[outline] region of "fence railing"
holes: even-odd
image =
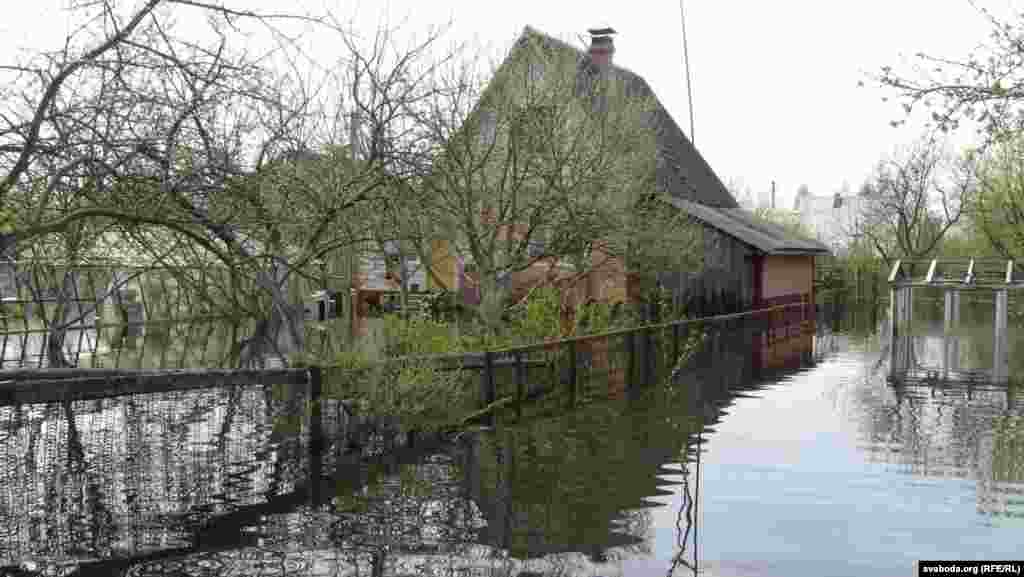
[[[672,371],[681,369],[694,349],[700,346],[708,331],[720,331],[741,325],[752,333],[751,345],[756,348],[770,347],[780,340],[814,331],[815,307],[802,296],[781,298],[758,309],[731,314],[661,323],[478,353],[466,358],[462,367],[479,370],[478,411],[472,415],[488,423],[493,422],[494,413],[510,408],[521,419],[525,402],[552,393],[569,408],[586,399],[617,397],[634,388],[663,381]]]
[[[69,263],[34,261],[0,261],[0,369],[31,367],[40,368],[63,364],[95,368],[179,368],[236,366],[239,352],[256,325],[255,313],[268,307],[254,305],[252,297],[263,293],[247,277],[220,266],[197,267],[181,266],[139,266],[121,263]],[[288,293],[297,310],[325,282],[338,282],[334,276],[313,281],[293,275],[288,280]],[[312,340],[319,343],[328,337],[332,348],[344,347],[352,338],[347,330],[324,331],[319,327]],[[62,362],[52,362],[56,352]],[[341,308],[349,306],[342,298]]]
[[[463,413],[461,421],[478,420],[491,423],[496,413],[513,411],[518,419],[530,400],[544,400],[547,408],[571,407],[585,400],[620,396],[633,388],[662,381],[699,345],[708,331],[718,331],[741,325],[755,332],[752,347],[768,347],[778,341],[813,331],[815,307],[804,299],[783,298],[772,301],[764,308],[731,314],[654,324],[515,347],[464,354],[392,359],[376,363],[394,367],[427,365],[447,371],[458,371],[464,376],[477,375],[477,393],[471,407],[452,407]],[[0,405],[78,399],[93,399],[121,395],[240,384],[307,383],[313,373],[328,386],[346,372],[345,367],[329,366],[308,368],[230,369],[86,369],[11,370],[0,372]],[[332,387],[332,395],[342,395],[352,392],[343,387]],[[470,379],[463,379],[463,386],[472,387]]]

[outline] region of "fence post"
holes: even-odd
[[[871,278],[871,303],[878,303],[878,284],[879,286],[878,277],[878,271],[873,269],[870,276]]]
[[[635,364],[635,336],[634,332],[630,331],[623,337],[626,339],[627,355],[627,362],[626,377],[627,381],[625,384],[627,389],[632,388],[634,384]]]
[[[946,288],[944,292],[944,331],[947,335],[954,327],[954,294],[955,289]]]
[[[1005,288],[995,292],[994,339],[993,380],[1000,382],[1006,379],[1008,375],[1008,357],[1009,359],[1007,334],[1008,304],[1008,292]]]
[[[481,369],[480,394],[480,408],[484,409],[493,403],[495,399],[495,383],[493,371],[493,354],[490,350],[483,353],[483,365]],[[489,426],[493,424],[493,414],[489,412],[482,416],[483,423]]]
[[[516,367],[515,365],[516,375],[516,417],[517,421],[521,421],[522,417],[522,404],[525,396],[526,374],[526,367],[523,360],[523,355],[520,351],[515,354]]]
[[[577,367],[576,342],[572,340],[568,342],[568,360],[569,358],[568,377],[569,407],[575,407],[576,395]]]
[[[889,319],[890,323],[889,332],[890,342],[895,343],[895,338],[898,333],[898,323],[900,314],[899,303],[900,294],[898,290],[895,286],[890,286],[889,313]]]
[[[309,424],[309,455],[310,459],[309,482],[310,497],[315,502],[319,502],[322,467],[323,451],[324,447],[322,425],[321,399],[322,391],[322,369],[318,366],[310,366],[307,370],[307,391],[310,415]]]
[[[672,325],[672,354],[671,361],[673,368],[678,361],[679,357],[679,339],[680,325],[676,323]]]
[[[653,329],[649,327],[644,330],[644,352],[643,377],[645,386],[653,383],[656,372],[656,355],[653,350],[654,346]]]

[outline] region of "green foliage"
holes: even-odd
[[[539,287],[532,290],[526,301],[516,308],[510,311],[510,318],[505,332],[514,338],[525,343],[542,341],[560,337],[562,332],[561,327],[561,293],[555,287]]]
[[[753,211],[754,216],[764,221],[781,227],[791,234],[806,239],[814,239],[814,233],[801,221],[799,213],[791,211],[761,207]]]
[[[674,377],[677,372],[685,368],[685,367],[692,357],[706,341],[708,334],[706,331],[698,327],[688,327],[684,338],[680,344],[679,356],[674,359],[668,359],[672,364],[672,368],[664,384],[666,390],[669,394],[688,393],[692,393],[692,387],[690,383],[681,384],[677,384]]]
[[[347,351],[336,355],[328,379],[328,394],[340,397],[355,397],[362,411],[396,416],[407,426],[423,429],[437,429],[454,423],[472,408],[476,393],[465,377],[465,373],[456,365],[450,369],[440,366],[431,356],[464,352],[464,340],[458,338],[452,325],[421,317],[404,319],[396,315],[387,315],[384,319],[385,353],[387,362],[371,362],[364,353]]]
[[[15,221],[15,215],[12,210],[0,208],[0,234],[9,234],[14,231]]]
[[[976,258],[997,258],[1001,256],[999,252],[984,233],[973,227],[961,233],[946,235],[941,244],[941,249],[937,252],[944,258],[955,258],[959,259]]]
[[[980,159],[979,176],[979,189],[975,196],[970,216],[970,229],[975,243],[990,252],[1006,258],[1020,259],[1024,254],[1024,164],[1021,160],[1021,155],[1024,151],[1024,138],[1016,136],[998,144]]]
[[[327,381],[329,394],[339,397],[355,397],[365,411],[396,416],[407,426],[429,429],[443,428],[457,423],[474,409],[477,400],[476,371],[466,372],[459,367],[457,359],[442,363],[435,358],[439,356],[499,349],[573,336],[579,336],[639,325],[641,317],[634,308],[595,302],[582,303],[576,308],[573,322],[566,335],[562,325],[562,295],[556,287],[536,287],[523,302],[511,309],[500,331],[495,332],[480,324],[444,322],[427,315],[407,318],[388,314],[384,318],[384,362],[372,362],[365,353],[348,351],[335,355]],[[647,292],[647,301],[665,311],[671,310],[671,294],[661,289]],[[684,344],[681,359],[667,359],[671,364],[685,359],[700,342],[701,335],[693,332]],[[671,320],[671,315],[664,314],[660,322]]]

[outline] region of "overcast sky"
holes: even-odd
[[[755,191],[768,191],[772,179],[778,183],[777,206],[790,208],[796,187],[805,182],[815,194],[829,194],[846,182],[854,190],[877,160],[914,136],[914,128],[892,129],[887,122],[901,116],[897,106],[880,102],[884,92],[873,87],[858,88],[858,81],[885,64],[900,66],[904,56],[920,52],[955,57],[964,55],[985,38],[986,24],[966,0],[861,0],[854,2],[795,0],[685,0],[695,118],[694,143],[723,180],[741,179]],[[315,0],[247,0],[238,6],[268,5],[279,10],[322,10],[325,6],[369,28],[379,21],[404,22],[403,30],[415,31],[452,19],[451,39],[455,41],[474,41],[495,55],[506,51],[526,24],[580,45],[588,27],[611,26],[617,29],[615,62],[643,75],[686,133],[690,133],[682,50],[679,0],[519,0],[508,2],[395,0],[350,2]],[[4,8],[0,28],[0,54],[10,55],[13,48],[59,47],[68,25],[59,9],[71,0],[0,0]],[[978,0],[980,4],[1004,10],[1016,3],[1008,0]]]

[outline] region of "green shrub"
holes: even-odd
[[[348,351],[336,355],[328,376],[326,394],[337,397],[353,397],[358,403],[361,411],[398,417],[407,426],[423,429],[434,429],[454,423],[472,408],[477,393],[457,363],[449,368],[441,366],[429,357],[463,351],[452,325],[423,317],[403,319],[396,315],[384,315],[385,362],[371,362],[364,353]]]

